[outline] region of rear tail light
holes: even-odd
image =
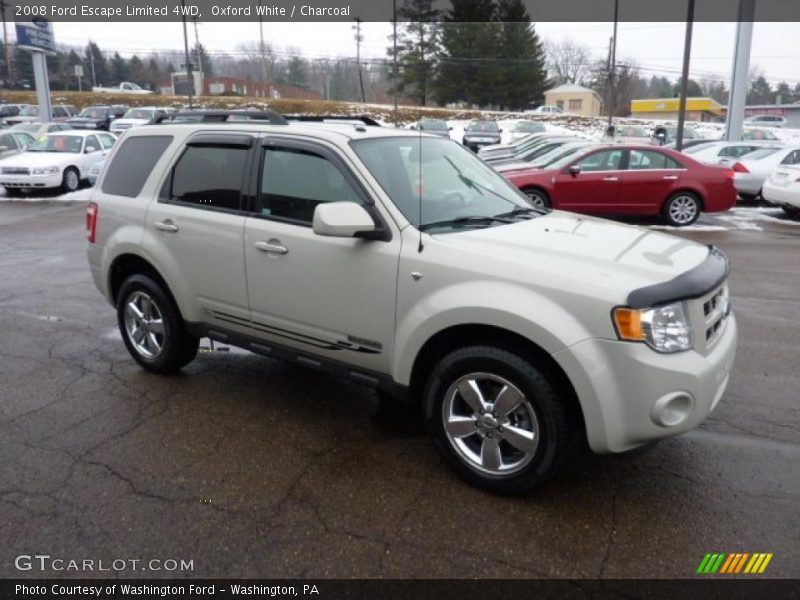
[[[748,173],[750,172],[748,168],[740,162],[736,162],[733,166],[732,168],[734,172],[743,173]]]
[[[96,232],[99,208],[97,204],[93,202],[90,202],[87,207],[86,219],[87,239],[90,243],[95,243],[96,239]]]
[[[727,179],[731,179],[731,180],[735,179],[735,174],[733,170],[731,169],[726,169],[723,174]]]

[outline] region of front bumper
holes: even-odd
[[[600,453],[622,452],[653,441],[685,432],[697,427],[717,405],[726,388],[735,357],[738,332],[735,318],[732,312],[725,321],[724,329],[710,351],[705,355],[693,350],[675,354],[659,354],[643,344],[599,339],[587,339],[553,355],[572,382],[583,410],[588,442],[593,451]]]
[[[763,193],[765,200],[778,206],[786,206],[800,208],[800,190],[796,184],[784,187],[768,183],[765,184]]]
[[[39,189],[59,187],[62,182],[62,174],[59,172],[54,174],[40,175],[10,175],[0,174],[0,183],[3,187],[21,189]]]

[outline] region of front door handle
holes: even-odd
[[[288,248],[282,245],[279,241],[275,240],[270,240],[269,242],[261,241],[255,242],[254,246],[258,249],[264,252],[283,255],[287,254],[289,252]]]
[[[618,177],[612,176],[608,176],[610,177],[605,177],[604,176],[603,181],[612,182],[618,181]]]
[[[663,176],[662,179],[667,180],[677,180],[679,176],[675,175],[670,175],[672,176]]]
[[[164,221],[157,221],[153,224],[157,229],[165,232],[174,233],[179,231],[179,227],[172,222],[172,221],[168,219]]]

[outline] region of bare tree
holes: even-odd
[[[555,43],[551,42],[546,43],[547,66],[550,78],[557,84],[571,83],[582,84],[591,79],[593,67],[593,60],[589,48],[567,38],[560,42]]]

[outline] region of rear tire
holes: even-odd
[[[785,205],[781,207],[785,213],[786,214],[791,217],[800,217],[800,207],[786,206]]]
[[[535,208],[548,209],[552,207],[551,201],[547,193],[542,190],[536,189],[525,189],[523,192],[532,206]]]
[[[683,227],[693,224],[700,216],[702,209],[702,205],[698,196],[692,192],[681,191],[674,194],[665,202],[662,212],[664,218],[668,224],[677,227]]]
[[[569,458],[573,450],[576,428],[565,403],[554,386],[537,366],[513,352],[492,346],[470,346],[455,351],[443,357],[433,370],[426,385],[424,400],[426,422],[435,445],[447,463],[462,479],[479,488],[499,494],[525,494],[539,487],[556,473]]]
[[[167,374],[175,373],[194,359],[199,348],[199,339],[188,333],[178,308],[171,296],[156,282],[146,275],[138,274],[130,277],[122,284],[118,297],[117,306],[118,324],[125,344],[132,357],[145,369],[154,373]]]

